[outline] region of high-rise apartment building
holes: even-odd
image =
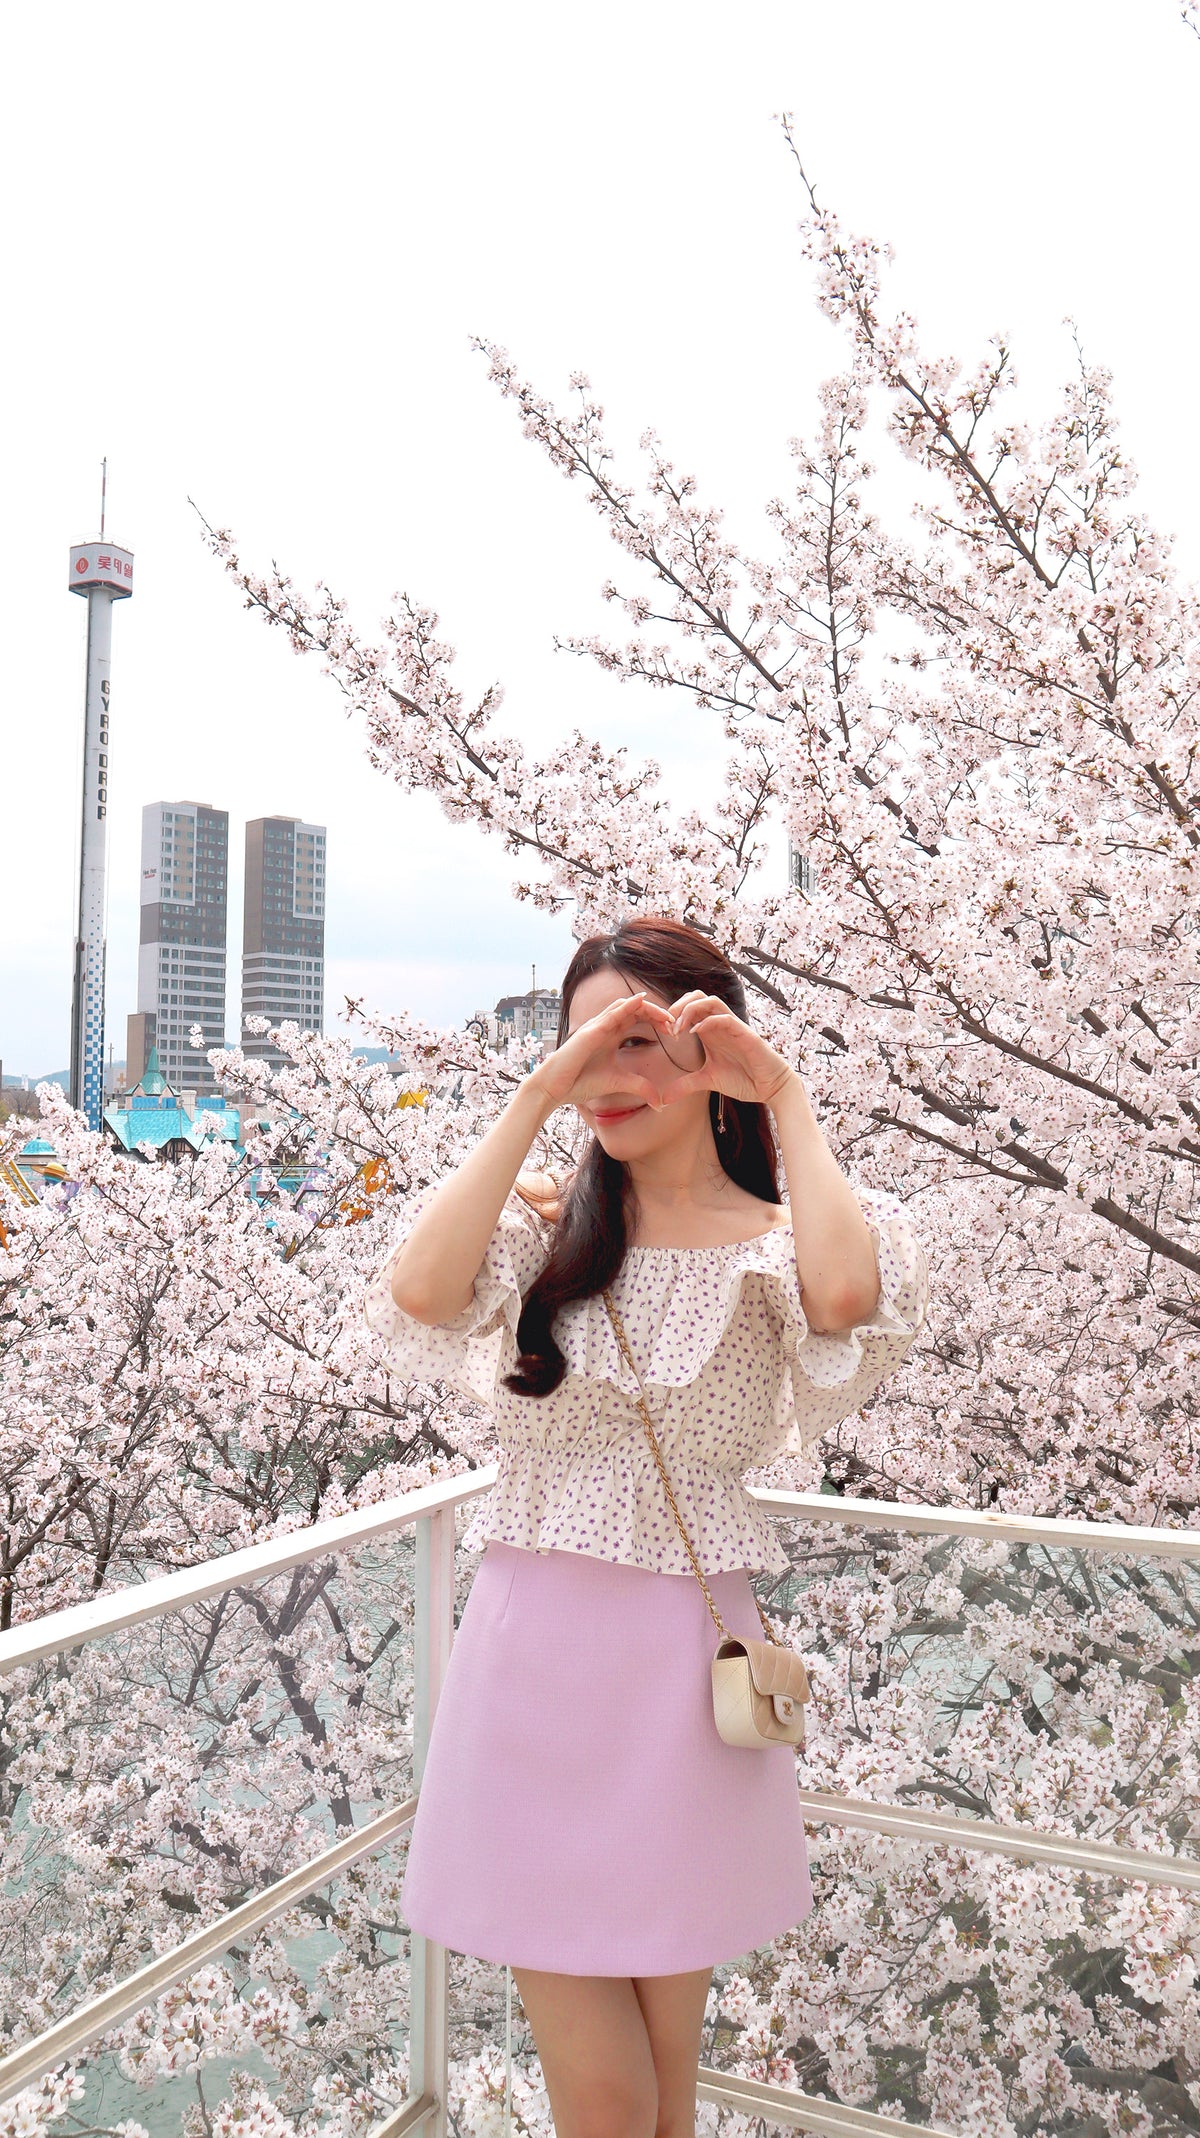
[[[127,1020],[126,1089],[138,1082],[152,1047],[157,1046],[161,1071],[175,1088],[214,1089],[205,1049],[225,1045],[225,998],[228,862],[228,812],[190,801],[150,803],[143,808],[140,933],[137,1012]],[[193,1023],[202,1026],[202,1046],[193,1047],[188,1034]]]
[[[248,1033],[245,1021],[254,1014],[266,1016],[274,1027],[285,1019],[295,1021],[302,1030],[321,1032],[323,1025],[325,878],[326,829],[291,817],[275,816],[249,821],[246,826],[242,996],[242,1045],[245,1052],[279,1066],[286,1061],[266,1036]]]

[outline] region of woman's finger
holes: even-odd
[[[598,1023],[606,1020],[610,1022],[637,1021],[642,1018],[654,1023],[665,1023],[669,1021],[669,1014],[664,1006],[643,991],[628,997],[619,998],[594,1021]]]
[[[681,1031],[694,1029],[701,1020],[718,1014],[740,1023],[724,1002],[710,995],[697,994],[694,998],[687,1002],[676,1018],[676,1029]]]
[[[662,1088],[660,1095],[663,1105],[669,1105],[695,1092],[713,1090],[710,1072],[705,1067],[681,1075]]]
[[[602,1027],[636,1018],[645,1013],[646,999],[641,991],[627,996],[618,997],[590,1021],[593,1026]]]
[[[669,1013],[673,1021],[678,1019],[684,1008],[698,1001],[705,999],[702,990],[695,989],[684,992],[671,1003]]]
[[[703,990],[699,989],[686,990],[670,1004],[670,1010],[673,1017],[680,1015],[684,1009],[698,1002],[709,999]]]
[[[730,1052],[737,1053],[736,1035],[730,1030],[730,1025],[739,1025],[743,1032],[746,1028],[735,1018],[725,1013],[702,1016],[684,1032],[677,1032],[674,1036],[678,1039],[689,1039],[699,1044],[706,1063],[712,1050],[724,1048],[727,1057]],[[728,1046],[732,1039],[733,1047]]]
[[[645,1079],[636,1077],[630,1079],[628,1084],[622,1083],[615,1087],[618,1094],[627,1091],[632,1096],[638,1096],[645,1100],[653,1110],[661,1110],[663,1103],[663,1096],[658,1086]]]

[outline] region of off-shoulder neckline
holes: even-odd
[[[631,1245],[626,1249],[626,1254],[651,1254],[688,1255],[722,1253],[752,1245],[778,1234],[791,1234],[793,1227],[790,1218],[786,1224],[773,1226],[760,1233],[741,1240],[718,1243],[698,1247]]]

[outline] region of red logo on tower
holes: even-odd
[[[107,543],[93,543],[76,546],[70,553],[71,574],[70,583],[72,591],[83,594],[97,588],[107,590],[115,597],[129,597],[132,593],[133,561],[132,553],[120,550]]]

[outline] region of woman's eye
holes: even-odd
[[[650,1043],[644,1036],[634,1035],[630,1035],[622,1042],[622,1046],[642,1047]]]

